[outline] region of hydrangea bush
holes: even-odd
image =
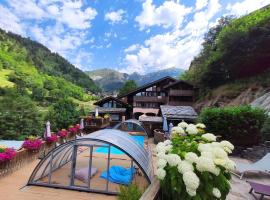
[[[231,177],[229,172],[235,168],[235,163],[229,159],[228,154],[232,153],[234,147],[230,142],[226,141],[217,142],[215,134],[205,133],[205,125],[200,123],[198,124],[187,124],[186,122],[182,122],[177,125],[179,126],[172,128],[172,139],[159,143],[156,147],[158,160],[157,163],[157,176],[161,183],[162,192],[164,199],[173,200],[182,199],[206,200],[225,199],[230,189],[230,185],[229,181]]]
[[[3,145],[0,145],[0,163],[10,161],[16,154],[16,150],[12,149],[14,148],[9,148]]]

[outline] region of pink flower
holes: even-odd
[[[39,150],[42,144],[42,140],[40,139],[27,139],[29,140],[25,140],[22,146],[24,148],[30,150]]]
[[[77,126],[77,125],[74,126],[69,128],[68,131],[73,134],[77,133],[79,129]]]
[[[66,129],[63,129],[59,131],[58,134],[61,138],[63,138],[67,137],[68,133]]]
[[[7,148],[3,150],[5,151],[1,153],[0,154],[0,162],[10,161],[16,154],[16,151],[12,148]]]
[[[52,143],[57,141],[58,138],[56,134],[52,134],[51,137],[47,137],[46,140],[48,143]]]

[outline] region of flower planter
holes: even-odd
[[[160,142],[163,142],[165,139],[164,131],[163,133],[162,130],[158,129],[155,129],[154,132],[154,143],[156,144]]]

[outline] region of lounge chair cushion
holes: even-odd
[[[107,170],[101,173],[101,178],[107,179],[111,182],[119,184],[126,185],[130,184],[132,182],[134,171],[135,173],[135,168],[133,167],[128,169],[120,166],[111,166],[109,170],[109,177],[107,174]]]
[[[82,182],[86,183],[88,182],[88,178],[89,168],[87,167],[83,168],[82,168],[75,171],[75,176],[73,176],[77,179],[82,181]],[[97,168],[92,167],[91,169],[91,173],[90,178],[93,176],[97,173]]]

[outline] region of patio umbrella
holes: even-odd
[[[95,111],[95,117],[98,117],[99,113],[98,112],[98,108],[96,108]]]
[[[166,116],[164,116],[163,119],[163,130],[164,132],[168,132],[168,125]]]
[[[52,137],[51,136],[51,132],[50,123],[48,120],[46,123],[46,126],[44,134],[44,138]]]
[[[84,128],[84,121],[83,117],[80,121],[80,130],[83,130]]]

